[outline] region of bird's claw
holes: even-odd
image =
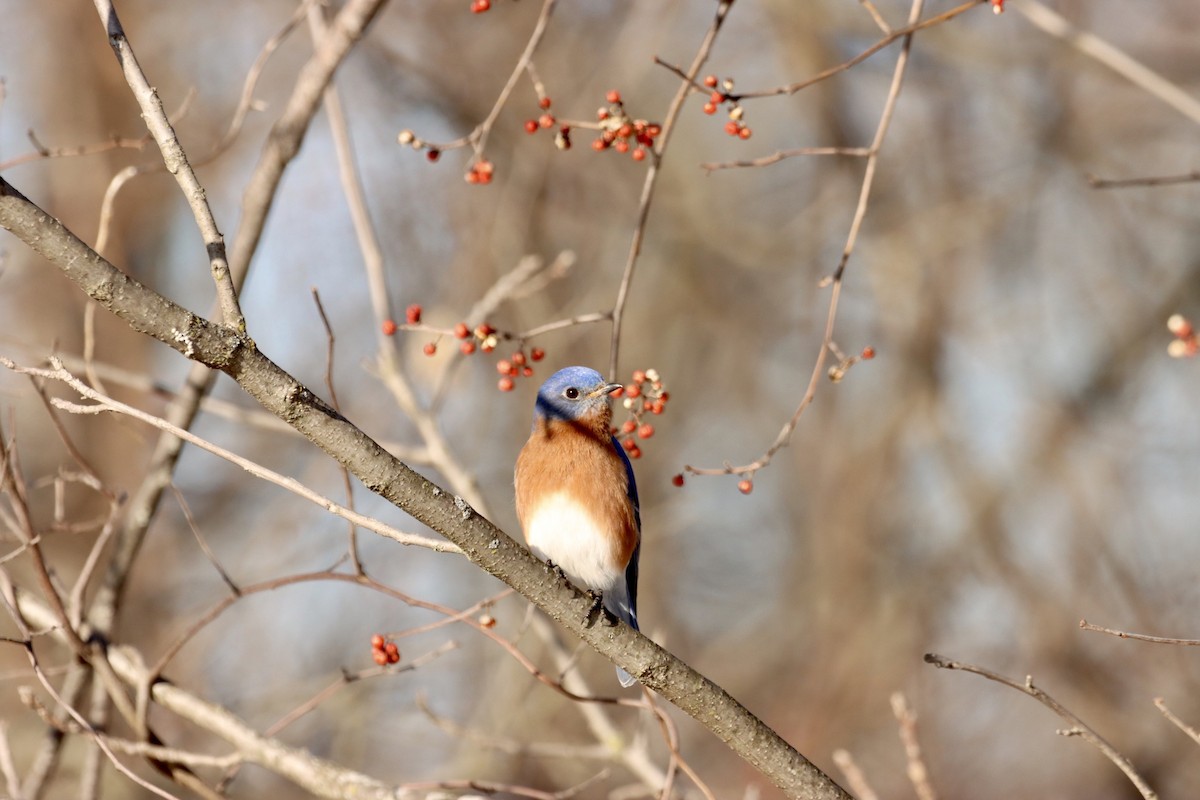
[[[591,604],[588,609],[583,620],[584,627],[590,627],[593,623],[593,619],[599,614],[602,621],[607,615],[603,606],[603,593],[588,589],[587,593],[591,600]]]
[[[551,561],[546,561],[546,568],[560,580],[563,581],[568,581],[565,572],[557,565]]]

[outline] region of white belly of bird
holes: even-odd
[[[527,540],[531,550],[538,556],[555,564],[578,586],[608,593],[623,575],[623,570],[615,564],[611,541],[611,533],[600,527],[589,509],[561,493],[547,497],[533,509],[526,521]]]

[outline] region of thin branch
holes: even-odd
[[[1088,175],[1087,179],[1090,186],[1097,189],[1112,189],[1142,187],[1156,187],[1200,182],[1200,170],[1194,170],[1186,173],[1173,175],[1139,177],[1122,179],[1103,179],[1093,175]]]
[[[879,796],[868,782],[864,773],[847,750],[837,749],[832,754],[833,762],[841,769],[852,794],[860,800],[879,800]]]
[[[928,770],[924,761],[916,732],[916,714],[910,708],[902,692],[894,692],[891,697],[891,703],[894,714],[899,724],[899,735],[905,750],[908,777],[919,800],[936,800],[937,796],[929,780]]]
[[[1080,619],[1079,627],[1084,630],[1108,634],[1119,638],[1136,640],[1153,643],[1192,646],[1200,646],[1200,640],[1152,636],[1144,634],[1127,632],[1104,627],[1088,623],[1085,619]]]
[[[684,465],[684,471],[699,475],[741,474],[748,477],[769,464],[777,452],[789,443],[802,415],[814,398],[825,367],[826,358],[833,345],[833,336],[844,273],[854,248],[867,210],[881,149],[886,137],[904,79],[914,32],[924,27],[917,22],[922,12],[924,0],[913,0],[909,16],[909,25],[895,36],[904,38],[893,72],[892,79],[876,131],[869,149],[857,204],[840,261],[829,281],[832,285],[823,337],[806,390],[793,413],[766,451],[753,462],[737,466],[728,463],[720,468],[706,468]],[[976,2],[959,8],[964,11]],[[944,14],[932,19],[949,18]]]
[[[936,654],[929,653],[923,657],[926,662],[939,668],[969,672],[1006,686],[1033,698],[1054,712],[1069,725],[1069,729],[1058,731],[1063,735],[1080,737],[1097,748],[1115,765],[1121,770],[1146,800],[1156,800],[1157,795],[1137,772],[1130,761],[1106,740],[1050,695],[1034,684],[1031,676],[1027,676],[1022,684],[982,667],[951,660]]]
[[[718,170],[734,168],[749,168],[769,166],[786,159],[803,156],[842,156],[863,158],[871,155],[871,148],[851,147],[806,147],[780,151],[770,155],[751,159],[723,162],[705,162],[700,165],[708,173]]]
[[[1154,704],[1168,720],[1198,744],[1200,744],[1200,731],[1189,725],[1176,715],[1167,707],[1163,698],[1159,697],[1154,699]]]
[[[1189,93],[1122,51],[1091,33],[1079,29],[1059,14],[1037,0],[1024,0],[1013,5],[1015,9],[1041,30],[1061,40],[1125,78],[1136,86],[1170,106],[1194,122],[1200,123],[1200,102]]]
[[[416,534],[406,533],[338,504],[310,489],[293,478],[282,475],[218,446],[164,420],[103,395],[70,374],[57,358],[50,358],[50,370],[19,366],[4,357],[0,357],[0,365],[16,372],[60,381],[65,383],[85,398],[94,401],[96,405],[81,405],[56,398],[52,401],[55,407],[75,414],[120,413],[155,427],[240,467],[256,477],[288,490],[333,514],[402,544],[420,546],[439,552],[462,552],[456,545]]]
[[[612,381],[617,377],[621,333],[625,309],[645,234],[649,213],[663,158],[677,119],[700,71],[710,54],[714,43],[734,0],[719,0],[714,17],[702,40],[690,65],[673,98],[662,123],[661,132],[650,151],[651,157],[643,183],[628,254],[612,312],[612,327],[608,375]]]
[[[122,68],[126,80],[141,110],[141,115],[160,150],[167,170],[175,177],[193,213],[209,255],[212,275],[221,307],[224,324],[241,332],[245,332],[245,320],[240,308],[235,287],[230,275],[223,237],[218,229],[204,190],[191,166],[162,105],[160,98],[140,66],[123,29],[111,0],[93,0],[100,19],[106,27],[110,44]]]

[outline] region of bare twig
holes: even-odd
[[[1200,182],[1200,170],[1194,170],[1183,174],[1139,177],[1122,179],[1103,179],[1093,175],[1088,175],[1087,179],[1091,187],[1098,189],[1112,189],[1142,187],[1156,187]]]
[[[864,773],[847,750],[839,749],[832,753],[833,762],[841,769],[852,794],[859,800],[878,800],[878,795],[868,782]]]
[[[81,395],[98,405],[88,406],[72,403],[56,398],[52,401],[55,407],[72,413],[93,414],[108,411],[130,416],[233,463],[255,476],[286,489],[334,514],[401,544],[421,546],[440,552],[462,552],[456,545],[416,534],[406,533],[340,505],[308,488],[295,479],[277,473],[220,447],[164,420],[110,398],[89,387],[65,370],[57,358],[50,359],[52,368],[48,370],[18,366],[6,358],[0,356],[0,365],[17,372],[64,382]]]
[[[891,705],[899,725],[899,735],[905,750],[907,765],[907,774],[919,800],[936,800],[937,796],[929,780],[928,770],[925,764],[916,732],[916,714],[909,707],[902,692],[894,692],[891,697]]]
[[[1027,676],[1022,684],[982,667],[951,660],[939,655],[930,653],[924,656],[926,662],[943,669],[964,671],[978,675],[1016,690],[1037,700],[1067,722],[1070,728],[1058,732],[1064,735],[1081,737],[1097,748],[1115,765],[1121,770],[1146,800],[1155,800],[1157,795],[1137,772],[1130,761],[1106,740],[1050,695],[1034,684],[1031,676]]]
[[[1079,627],[1084,630],[1108,634],[1119,638],[1130,639],[1153,643],[1192,646],[1200,646],[1200,640],[1152,636],[1144,634],[1121,631],[1088,623],[1085,619],[1080,619]]]
[[[1192,95],[1119,49],[1093,34],[1079,29],[1059,14],[1037,0],[1024,0],[1013,5],[1015,9],[1041,30],[1059,39],[1112,70],[1152,96],[1164,102],[1194,122],[1200,123],[1200,103]]]
[[[110,44],[122,68],[125,78],[139,105],[142,117],[160,150],[167,170],[176,178],[192,211],[208,252],[211,269],[222,311],[224,324],[241,332],[245,332],[245,322],[237,297],[237,291],[230,275],[223,237],[218,229],[204,190],[193,170],[166,114],[157,93],[142,70],[126,36],[111,0],[93,0],[101,21],[106,27]]]
[[[1159,697],[1154,699],[1154,704],[1166,718],[1198,744],[1200,744],[1200,731],[1185,722],[1177,716],[1167,707],[1163,698]]]

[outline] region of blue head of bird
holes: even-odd
[[[559,420],[584,424],[607,433],[611,417],[610,394],[623,387],[619,384],[607,382],[598,371],[580,366],[572,366],[560,370],[549,377],[539,389],[534,412],[534,424]]]

